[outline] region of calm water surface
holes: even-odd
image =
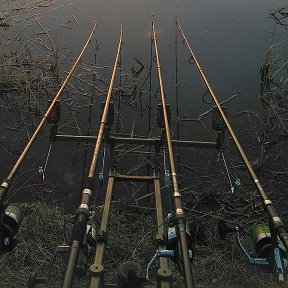
[[[97,61],[101,65],[111,65],[114,61],[121,24],[124,28],[124,43],[122,55],[123,70],[129,71],[129,67],[136,64],[132,57],[140,57],[145,65],[149,65],[150,47],[151,15],[155,16],[159,50],[164,83],[168,100],[174,108],[175,98],[175,17],[178,16],[184,31],[219,99],[224,100],[237,93],[237,97],[230,108],[232,112],[240,111],[248,108],[253,109],[259,94],[259,71],[271,42],[271,34],[274,28],[274,23],[270,16],[270,12],[286,5],[287,1],[271,1],[265,0],[247,1],[210,0],[204,1],[167,1],[111,0],[101,1],[83,0],[81,1],[54,1],[52,6],[16,15],[15,25],[6,31],[5,35],[21,32],[31,39],[37,39],[37,32],[41,30],[35,21],[25,19],[30,17],[35,13],[40,16],[39,20],[47,30],[51,31],[51,35],[59,47],[72,48],[73,56],[77,56],[95,21],[98,23],[95,37],[100,45]],[[189,56],[185,48],[179,41],[179,58],[180,108],[181,118],[185,115],[194,118],[208,109],[202,102],[202,95],[205,91],[194,69],[188,62]],[[67,147],[62,144],[57,144],[49,167],[58,172],[58,180],[62,186],[64,195],[70,194],[79,189],[80,178],[83,158],[83,146],[75,157],[76,144]],[[49,139],[41,137],[35,145],[35,152],[31,151],[23,166],[35,171],[45,156]],[[136,119],[131,111],[126,106],[126,113],[122,114],[124,130],[131,131],[133,120],[137,119],[134,132],[139,135],[147,135],[146,120],[145,116]],[[4,145],[0,151],[1,158],[6,160],[0,163],[0,175],[4,180],[16,160],[16,156],[8,155]],[[87,121],[87,111],[77,114],[80,127],[84,135]],[[19,193],[24,180],[28,182],[35,178],[34,172],[26,180],[23,167],[22,173],[17,179]],[[18,1],[7,2],[3,1],[0,6],[3,11],[17,6]],[[83,60],[93,63],[94,59],[94,50],[90,47]],[[198,129],[193,135],[206,140],[206,133]],[[16,143],[20,152],[27,139]],[[92,119],[93,126],[98,124],[98,115]],[[109,79],[109,73],[104,72],[103,77]],[[35,155],[41,155],[41,161],[36,160]],[[155,72],[153,82],[156,83],[157,79]],[[152,112],[156,114],[156,104]],[[186,138],[194,140],[190,134]],[[104,101],[104,97],[99,97],[100,101]],[[80,132],[75,128],[75,133]],[[153,134],[158,135],[158,130]],[[68,24],[62,25],[70,20]]]

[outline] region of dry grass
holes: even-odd
[[[46,277],[47,267],[52,256],[53,247],[63,243],[63,229],[64,215],[63,210],[54,204],[36,202],[22,205],[25,212],[25,217],[18,235],[19,244],[15,248],[12,253],[1,255],[0,270],[0,277],[1,287],[10,288],[25,287],[31,273],[36,270],[40,276]],[[216,229],[217,221],[207,217],[202,219],[201,223],[205,225],[205,239],[198,239],[194,244],[194,253],[193,270],[196,287],[240,287],[278,287],[277,283],[272,278],[271,274],[249,265],[240,252],[232,236],[228,236],[225,242],[219,241]],[[127,205],[122,205],[115,202],[112,207],[109,228],[109,237],[105,265],[107,282],[112,282],[116,277],[119,264],[128,260],[133,260],[140,264],[144,270],[156,249],[151,240],[152,231],[155,227],[155,217],[154,212],[144,213],[131,209],[127,209]],[[46,287],[60,287],[66,260],[66,256],[60,256],[53,267],[52,280]],[[183,287],[182,278],[172,264],[176,287]],[[75,287],[87,287],[88,280],[75,280]],[[245,233],[243,238],[246,245],[251,249],[248,237]],[[193,218],[195,224],[195,216],[193,212],[188,215],[191,223]],[[152,279],[156,279],[155,269],[151,274]],[[101,208],[96,208],[99,213]]]

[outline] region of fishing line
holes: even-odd
[[[234,187],[232,183],[232,182],[228,168],[225,157],[223,151],[220,151],[220,153],[222,157],[223,162],[225,167],[227,176],[230,184],[231,191],[233,194],[234,190]]]

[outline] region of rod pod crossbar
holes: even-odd
[[[274,233],[279,236],[279,237],[288,252],[288,236],[287,229],[281,219],[278,215],[271,200],[267,196],[246,155],[233,130],[218,100],[207,79],[204,73],[200,64],[190,46],[181,26],[178,18],[176,18],[176,22],[178,26],[188,50],[189,50],[191,56],[195,63],[203,81],[212,97],[214,102],[217,107],[224,122],[238,151],[249,173],[258,192],[262,199],[264,210],[269,220],[270,225],[272,229],[271,233]]]
[[[68,288],[72,287],[74,278],[74,274],[78,259],[80,250],[83,243],[86,227],[87,222],[89,218],[89,213],[90,209],[89,207],[90,201],[94,188],[94,179],[98,158],[100,151],[104,133],[109,106],[110,101],[112,93],[113,86],[121,49],[122,43],[123,29],[121,24],[121,28],[117,52],[114,65],[110,83],[106,98],[105,104],[102,115],[99,129],[92,160],[90,166],[86,184],[82,190],[79,208],[77,209],[76,216],[72,232],[70,246],[70,250],[63,281],[63,288]]]

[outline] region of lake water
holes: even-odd
[[[183,29],[211,84],[220,100],[224,100],[234,95],[238,97],[229,104],[230,114],[247,109],[254,109],[259,95],[260,69],[270,46],[275,23],[270,17],[270,12],[286,5],[287,1],[230,1],[226,0],[216,1],[211,0],[203,1],[142,1],[138,0],[112,1],[99,1],[85,0],[75,1],[1,1],[0,8],[1,16],[11,26],[7,29],[0,27],[2,45],[18,33],[27,38],[28,44],[36,55],[45,55],[45,51],[51,53],[41,43],[51,47],[51,41],[43,32],[41,25],[48,31],[54,44],[64,52],[71,49],[72,56],[76,57],[87,38],[95,21],[98,22],[95,37],[82,60],[88,63],[94,63],[95,38],[100,45],[96,63],[102,66],[114,63],[121,23],[124,29],[124,42],[122,54],[123,71],[129,72],[132,65],[136,70],[139,66],[133,57],[141,58],[147,69],[150,59],[150,44],[151,16],[155,17],[161,65],[167,99],[172,105],[172,121],[175,129],[175,17],[178,16]],[[60,186],[61,199],[65,199],[68,195],[79,194],[84,145],[57,144],[50,160],[46,179],[54,179],[51,188]],[[205,90],[194,68],[188,62],[190,57],[179,39],[179,69],[180,117],[196,118],[211,107],[202,102],[202,96]],[[33,184],[39,166],[43,164],[48,147],[48,138],[44,137],[50,128],[46,127],[29,154],[15,182],[15,189],[12,195],[18,194],[14,199],[20,199],[39,190],[39,185]],[[27,131],[13,131],[14,124],[7,117],[1,120],[2,136],[0,175],[4,180],[27,141],[27,132],[30,136],[39,118],[31,120]],[[87,131],[87,106],[76,110],[78,101],[74,96],[73,100],[74,116],[66,110],[63,117],[61,132],[71,132],[84,135]],[[136,116],[132,109],[127,106],[121,112],[123,132],[130,133],[135,120],[135,134],[147,136],[147,108],[141,116]],[[196,140],[213,140],[213,134],[208,134],[196,125],[190,126],[196,130],[181,134],[187,139]],[[99,102],[106,98],[98,92],[94,96],[95,108],[91,125],[95,133],[99,120]],[[100,76],[109,82],[111,69],[99,69]],[[153,79],[153,92],[157,90],[157,74],[154,70]],[[92,91],[88,89],[80,98],[87,104],[87,98]],[[148,95],[143,93],[143,106],[147,105]],[[156,114],[156,100],[153,100],[152,115]],[[201,161],[206,161],[212,154],[200,156]],[[63,65],[67,68],[73,64],[72,58]],[[154,128],[152,135],[159,135],[159,130]],[[47,102],[39,104],[43,112]],[[73,124],[64,127],[72,118]],[[115,82],[119,83],[119,75]],[[237,128],[242,123],[236,123]],[[74,153],[78,147],[79,153]]]

